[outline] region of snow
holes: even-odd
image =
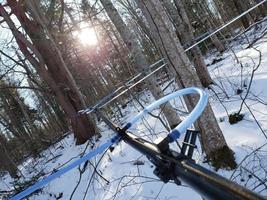
[[[120,142],[115,148],[113,152],[108,151],[98,164],[101,154],[90,161],[94,166],[98,165],[97,170],[102,177],[95,174],[87,192],[87,187],[88,183],[91,178],[94,167],[89,163],[81,177],[80,183],[71,199],[105,200],[112,199],[126,199],[139,200],[143,199],[178,200],[190,199],[191,200],[202,200],[201,196],[189,187],[184,185],[178,187],[173,183],[164,184],[157,179],[153,174],[154,167],[145,157],[124,142]],[[240,88],[244,82],[249,83],[252,70],[258,64],[259,54],[254,48],[244,49],[247,46],[241,44],[233,47],[222,55],[223,60],[209,66],[209,69],[213,78],[220,87],[213,86],[223,104],[227,109],[229,114],[237,112],[240,106],[241,102],[239,95],[236,95],[236,89]],[[229,124],[226,111],[214,93],[210,90],[210,102],[229,146],[234,150],[238,164],[250,153],[255,149],[265,144],[266,139],[256,123],[249,110],[244,105],[241,113],[245,114],[244,120],[234,125]],[[52,146],[47,150],[43,152],[41,157],[36,159],[30,158],[19,167],[24,177],[18,181],[22,182],[29,180],[34,176],[41,172],[47,175],[66,164],[74,160],[79,158],[82,152],[88,152],[92,150],[90,143],[79,146],[76,146],[72,135],[69,135],[60,142]],[[261,51],[261,64],[255,75],[248,98],[246,102],[249,107],[261,126],[263,130],[267,130],[267,112],[266,105],[256,100],[267,102],[267,46],[266,37],[256,43],[254,47]],[[41,192],[33,194],[29,199],[36,200],[50,200],[59,198],[61,192],[63,195],[61,199],[70,199],[73,191],[79,181],[80,174],[78,168],[76,168],[50,183],[43,188]],[[166,135],[166,132],[159,121],[149,115],[138,123],[130,131],[148,140],[153,141],[158,137]],[[142,109],[137,103],[132,101],[128,105],[123,111],[126,116],[120,122],[125,124],[133,116]],[[100,145],[113,135],[113,134],[103,122],[99,124],[102,136],[99,142],[96,142],[95,146]],[[13,190],[12,181],[8,174],[0,178],[0,187],[2,191],[7,190]],[[154,100],[145,91],[142,96],[142,104],[147,105]],[[196,153],[195,157],[199,163],[211,169],[208,165],[202,163],[203,157],[200,149]],[[228,178],[237,173],[236,171],[229,171],[219,170],[219,173]],[[179,109],[183,108],[182,104],[177,101],[171,103]],[[240,61],[243,65],[243,75],[242,84],[240,76],[241,72]],[[173,84],[165,93],[166,94],[177,88]],[[211,63],[215,56],[209,56],[205,62]],[[156,131],[152,134],[147,131],[149,127]],[[247,186],[253,187],[253,183],[249,184],[251,180],[247,180]],[[251,32],[251,31],[247,33],[251,38],[255,36]],[[243,91],[242,96],[246,95],[246,89],[242,87]],[[259,172],[261,177],[264,179],[264,172]],[[267,150],[267,146],[263,146],[261,151]],[[136,161],[140,161],[141,165],[135,165]],[[158,109],[152,114],[159,114]],[[266,189],[261,194],[267,195]],[[81,165],[80,167],[81,171],[85,165]],[[235,59],[239,58],[239,63]],[[229,97],[225,96],[225,91]]]

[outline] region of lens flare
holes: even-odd
[[[96,33],[94,29],[89,27],[85,27],[87,28],[83,28],[79,31],[77,36],[79,40],[83,45],[88,46],[93,46],[97,45],[98,41]]]

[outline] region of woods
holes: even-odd
[[[125,83],[141,72],[145,76],[151,73],[155,67],[148,67],[162,58],[166,66],[142,82],[102,109],[107,116],[118,123],[125,123],[124,118],[135,114],[129,114],[130,106],[139,111],[152,102],[173,91],[193,86],[205,89],[211,93],[211,100],[204,112],[193,127],[201,132],[198,136],[202,151],[205,156],[204,162],[208,162],[216,170],[222,169],[233,170],[238,167],[234,151],[226,139],[221,122],[230,120],[230,115],[235,117],[234,121],[241,116],[245,106],[242,94],[248,87],[243,72],[247,68],[233,49],[232,44],[240,45],[235,39],[242,36],[247,45],[252,45],[246,32],[255,27],[260,29],[258,23],[264,23],[267,9],[266,2],[199,44],[194,44],[259,2],[252,0],[229,0],[225,1],[211,0],[120,0],[116,1],[108,0],[93,1],[87,0],[74,1],[54,0],[8,0],[0,2],[0,145],[0,171],[7,171],[12,178],[18,179],[24,176],[18,167],[28,158],[37,158],[41,153],[67,136],[73,134],[77,145],[90,144],[93,148],[99,138],[104,136],[101,119],[93,114],[82,114],[78,112],[93,105],[105,96],[113,92],[120,87],[130,87]],[[225,110],[224,99],[230,99],[231,94],[214,74],[213,64],[225,59],[224,54],[232,52],[230,57],[241,66],[241,85],[238,96],[242,101],[240,108],[235,109],[237,114],[226,111],[226,119],[216,115],[215,98]],[[153,118],[163,125],[165,133],[170,131],[179,124],[198,102],[197,96],[190,95],[176,102],[169,102],[161,106],[159,114],[150,113]],[[262,35],[255,34],[255,43],[267,34],[264,28]],[[156,127],[145,125],[152,136]],[[227,84],[235,85],[229,77]],[[252,62],[256,63],[255,58],[251,58]]]

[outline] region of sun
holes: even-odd
[[[77,34],[78,40],[79,38],[80,43],[86,46],[93,46],[97,45],[98,41],[98,39],[95,31],[94,28],[88,27],[84,27],[82,28],[81,28],[79,32]]]

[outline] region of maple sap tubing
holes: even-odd
[[[19,200],[23,199],[35,191],[41,188],[45,185],[57,178],[76,167],[86,161],[89,160],[95,156],[99,154],[102,154],[104,151],[115,143],[119,141],[120,137],[121,136],[116,135],[105,143],[98,147],[94,150],[89,152],[89,153],[79,159],[78,159],[74,161],[70,164],[60,169],[54,173],[42,179],[33,185],[29,187],[23,191],[10,198],[9,200]]]
[[[175,173],[178,178],[189,185],[194,189],[201,194],[206,198],[210,200],[265,200],[267,199],[249,190],[244,187],[237,184],[228,180],[221,176],[198,165],[193,162],[188,160],[181,161],[181,165],[176,165]]]
[[[167,102],[175,98],[186,95],[193,94],[199,94],[200,98],[197,104],[190,114],[187,116],[185,120],[184,120],[168,134],[168,135],[170,142],[172,142],[179,138],[181,134],[185,133],[187,129],[188,128],[195,122],[204,110],[208,102],[208,95],[206,92],[199,88],[193,87],[189,87],[191,88],[187,88],[179,90],[168,95],[154,102],[147,107],[130,120],[128,124],[125,127],[126,131],[129,128],[138,121],[142,117],[146,114],[157,108],[162,104]]]

